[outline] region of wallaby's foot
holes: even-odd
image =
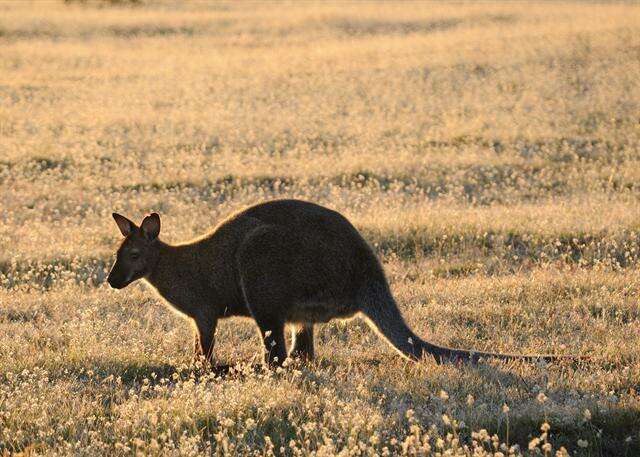
[[[314,357],[314,344],[313,325],[307,325],[295,326],[292,329],[292,347],[289,353],[289,358],[296,359],[306,362],[312,361]]]

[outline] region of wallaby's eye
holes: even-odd
[[[130,254],[130,258],[133,260],[137,260],[140,256],[139,252],[131,252]]]

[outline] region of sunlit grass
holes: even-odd
[[[400,455],[637,455],[640,451],[640,308],[638,303],[640,160],[640,10],[636,5],[528,4],[277,3],[273,4],[179,3],[167,0],[131,6],[107,6],[102,2],[0,2],[0,452],[46,455]],[[225,320],[217,331],[216,359],[223,364],[240,363],[239,372],[222,377],[191,365],[191,327],[138,284],[117,292],[103,284],[119,236],[109,214],[115,210],[136,219],[153,210],[163,215],[163,238],[174,243],[194,237],[238,209],[268,198],[312,199],[347,215],[379,253],[403,312],[415,332],[439,344],[493,351],[589,355],[589,364],[482,364],[476,367],[405,363],[359,319],[317,326],[317,362],[277,372],[255,372],[259,341],[250,320]]]

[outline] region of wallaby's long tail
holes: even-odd
[[[560,360],[580,360],[581,357],[545,355],[524,355],[471,351],[456,349],[435,345],[420,338],[410,329],[404,320],[387,286],[380,285],[367,291],[363,296],[362,313],[367,317],[370,324],[403,356],[414,361],[418,361],[427,356],[432,356],[437,363],[456,362],[460,361],[474,363],[482,359],[490,358],[508,361],[513,360],[521,360],[533,362],[542,361],[550,362]]]

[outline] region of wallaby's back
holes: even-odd
[[[269,284],[268,287],[287,288],[288,304],[284,304],[287,321],[304,322],[324,322],[336,317],[349,317],[360,311],[357,300],[361,289],[371,282],[386,282],[383,270],[371,248],[348,220],[337,212],[312,203],[296,200],[277,200],[256,205],[237,214],[228,220],[229,228],[245,225],[245,219],[258,220],[259,224],[254,233],[247,233],[237,255],[243,258],[245,263],[260,262],[263,258],[280,270],[279,276],[284,284]],[[264,242],[252,242],[254,238],[262,238]]]

